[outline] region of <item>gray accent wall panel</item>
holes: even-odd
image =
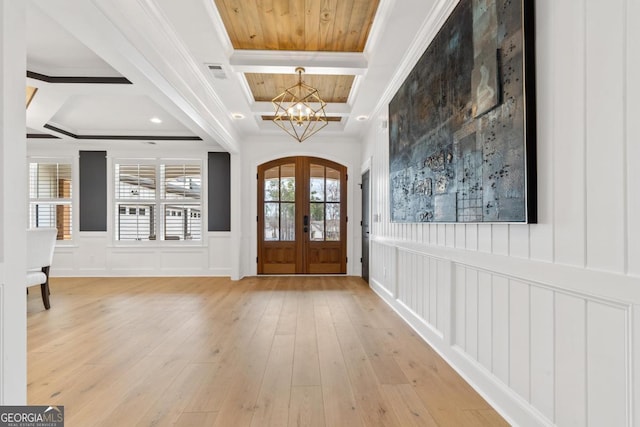
[[[107,168],[106,151],[79,151],[79,209],[80,231],[107,231]]]
[[[210,152],[208,155],[208,231],[230,231],[230,154],[225,152]]]

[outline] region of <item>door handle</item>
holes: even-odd
[[[308,215],[305,215],[303,218],[303,226],[304,224],[303,230],[306,234],[309,230],[309,219]]]

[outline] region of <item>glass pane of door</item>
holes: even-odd
[[[326,203],[326,241],[340,241],[340,203]]]
[[[310,232],[310,241],[340,241],[340,198],[341,190],[340,185],[341,175],[339,171],[323,165],[311,164],[310,169],[309,195],[311,223]]]
[[[264,203],[264,241],[276,241],[280,240],[279,203]]]
[[[334,169],[327,167],[326,170],[326,191],[327,195],[326,200],[328,202],[340,202],[340,172]]]
[[[325,201],[325,167],[320,165],[310,164],[310,192],[309,197],[311,201]]]
[[[266,170],[264,174],[264,208],[263,212],[264,216],[264,241],[295,241],[295,191],[296,187],[295,164],[291,163],[278,166]]]
[[[279,167],[275,167],[265,171],[264,177],[264,201],[279,201]]]
[[[310,224],[310,240],[315,241],[324,241],[324,236],[325,232],[324,227],[325,214],[324,210],[325,206],[324,203],[314,203],[316,202],[310,204],[310,215],[311,219]]]

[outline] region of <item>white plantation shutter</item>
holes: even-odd
[[[56,227],[58,231],[57,240],[72,240],[72,162],[64,163],[42,160],[37,162],[29,162],[29,224],[30,228],[45,227]]]
[[[116,240],[124,241],[165,240],[177,241],[186,240],[201,240],[202,221],[201,216],[201,162],[138,162],[130,161],[116,162],[114,177],[116,232]]]
[[[121,200],[155,200],[156,196],[156,166],[152,164],[116,164],[115,169],[115,179],[116,199]]]

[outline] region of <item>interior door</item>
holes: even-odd
[[[263,164],[258,167],[258,274],[346,274],[346,167],[331,161],[312,157],[288,157]]]
[[[362,192],[362,219],[361,223],[362,239],[362,277],[368,284],[369,280],[369,240],[370,232],[369,228],[370,214],[370,178],[369,171],[366,171],[362,176],[362,182],[361,186]]]

